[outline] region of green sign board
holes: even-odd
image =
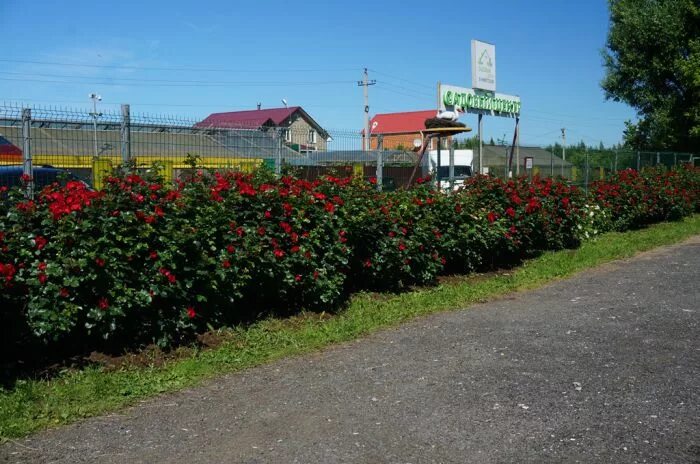
[[[519,116],[521,108],[520,98],[516,96],[505,95],[496,93],[479,91],[472,89],[446,85],[441,85],[439,90],[440,94],[440,106],[442,110],[451,109],[457,107],[467,112],[492,115],[496,116],[515,117]]]

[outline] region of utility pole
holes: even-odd
[[[562,154],[561,175],[563,178],[564,174],[564,166],[566,158],[566,129],[562,127],[561,131],[563,140]]]
[[[97,130],[97,119],[103,115],[97,112],[97,102],[102,100],[101,96],[95,93],[91,93],[89,96],[93,103],[93,112],[88,114],[93,117],[94,141],[94,149],[95,157],[98,158]]]
[[[364,127],[365,131],[364,150],[369,152],[370,148],[370,141],[369,118],[369,109],[368,90],[368,86],[376,84],[376,80],[368,80],[368,72],[367,68],[364,68],[364,79],[357,82],[358,86],[364,87],[364,108],[365,116]]]

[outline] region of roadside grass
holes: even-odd
[[[451,279],[437,287],[421,289],[396,295],[357,294],[353,297],[346,308],[336,315],[307,313],[287,319],[268,319],[247,327],[225,331],[225,342],[215,348],[195,351],[191,356],[170,361],[158,367],[127,367],[112,372],[94,366],[78,371],[67,371],[50,380],[21,380],[12,389],[0,390],[0,441],[24,436],[35,431],[122,408],[159,394],[193,386],[211,377],[257,365],[283,357],[313,351],[332,344],[354,339],[384,327],[392,326],[420,315],[465,307],[469,304],[499,297],[507,293],[535,288],[586,269],[660,246],[676,243],[700,233],[700,215],[696,214],[680,222],[658,224],[643,230],[605,234],[595,241],[583,244],[579,249],[545,253],[506,273],[468,276]]]

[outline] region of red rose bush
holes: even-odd
[[[622,230],[664,220],[678,219],[700,210],[699,169],[689,167],[671,171],[624,172],[592,185],[589,196],[560,179],[521,178],[505,181],[485,176],[474,177],[454,193],[434,192],[425,181],[414,189],[380,193],[372,182],[328,176],[312,182],[285,176],[277,178],[264,169],[252,174],[193,170],[187,178],[169,186],[152,171],[126,173],[108,178],[104,190],[95,192],[78,182],[48,186],[33,200],[22,199],[20,191],[2,193],[0,205],[0,322],[3,326],[3,352],[7,355],[27,341],[53,346],[118,349],[144,343],[172,344],[208,328],[235,324],[269,314],[287,314],[300,309],[335,308],[354,290],[398,290],[432,283],[442,273],[463,273],[513,264],[543,251],[576,247],[589,231]]]

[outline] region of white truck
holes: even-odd
[[[430,150],[428,153],[429,164],[428,169],[431,176],[435,179],[438,172],[440,179],[440,188],[443,190],[448,190],[450,186],[449,179],[449,172],[450,158],[449,149],[442,149],[440,155],[440,165],[438,168],[438,161],[437,150]],[[454,189],[458,188],[464,183],[465,179],[472,176],[473,150],[469,149],[456,149],[454,152]]]

